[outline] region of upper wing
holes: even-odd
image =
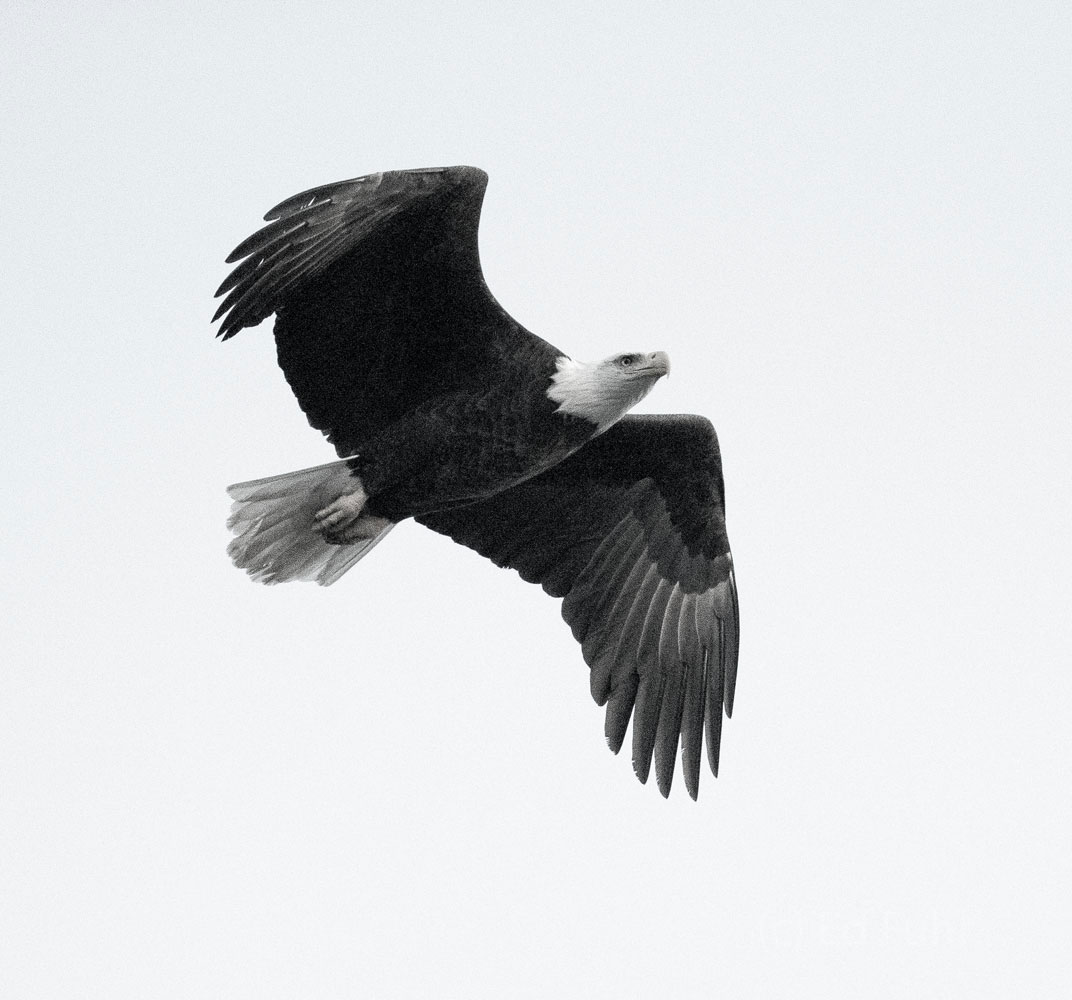
[[[653,755],[660,792],[669,795],[680,734],[685,782],[691,797],[697,796],[703,731],[706,725],[708,762],[717,776],[722,710],[731,715],[738,657],[738,602],[725,521],[723,477],[716,435],[709,421],[695,416],[629,415],[554,469],[487,500],[469,506],[416,517],[418,521],[480,552],[498,565],[516,568],[527,582],[540,582],[551,595],[564,597],[562,610],[591,668],[592,693],[598,704],[607,703],[606,735],[613,752],[620,750],[629,720],[633,716],[633,766],[641,782],[646,781]]]
[[[240,244],[226,260],[241,261],[215,293],[226,296],[213,319],[224,317],[218,332],[224,339],[277,313],[275,331],[280,365],[311,424],[327,434],[341,456],[356,452],[362,442],[423,401],[440,394],[477,387],[511,367],[550,365],[559,352],[522,328],[496,302],[484,282],[478,254],[478,226],[487,175],[469,166],[379,173],[311,189],[286,200],[266,214],[269,224]]]

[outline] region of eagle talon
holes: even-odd
[[[393,522],[388,519],[372,515],[363,515],[341,529],[319,530],[323,539],[330,544],[339,545],[345,545],[374,538],[392,526]]]
[[[355,491],[341,495],[332,503],[318,511],[314,516],[315,523],[314,527],[326,537],[330,534],[340,536],[359,520],[368,498],[363,487],[359,485]]]

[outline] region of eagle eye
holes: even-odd
[[[639,360],[639,356],[635,354],[627,354],[620,357],[618,360],[619,365],[624,368],[628,368],[635,364]]]

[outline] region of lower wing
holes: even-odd
[[[551,595],[564,598],[562,611],[590,667],[593,698],[606,706],[606,738],[617,754],[633,717],[632,760],[638,779],[646,782],[653,758],[660,792],[669,795],[679,738],[686,788],[696,799],[705,730],[709,767],[717,776],[722,714],[731,715],[737,667],[739,627],[737,593],[725,522],[723,481],[717,439],[710,423],[699,416],[629,415],[555,468],[487,500],[464,507],[418,516],[416,520],[541,585]]]

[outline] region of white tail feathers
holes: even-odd
[[[254,580],[269,584],[299,580],[315,581],[324,586],[331,585],[377,544],[395,524],[390,524],[374,537],[347,544],[329,544],[315,528],[314,514],[354,488],[355,484],[347,460],[324,465],[230,486],[227,491],[233,500],[228,526],[236,535],[227,548],[235,566],[246,570]]]

